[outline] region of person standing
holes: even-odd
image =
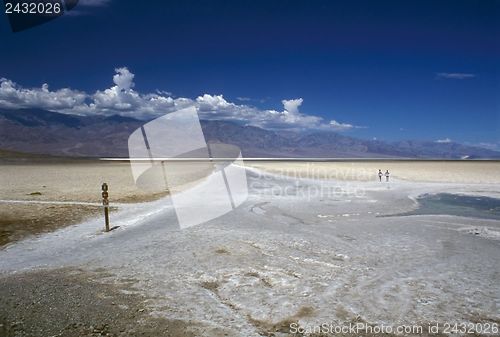
[[[380,168],[378,173],[379,179],[380,183],[383,175],[383,174]]]
[[[386,181],[387,182],[389,182],[389,178],[390,174],[388,170],[387,169],[385,173]]]

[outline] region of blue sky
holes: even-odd
[[[234,120],[240,119],[245,123],[270,128],[328,128],[354,136],[387,140],[406,139],[447,140],[495,146],[500,146],[500,1],[192,1],[186,0],[170,1],[82,0],[73,13],[40,26],[18,33],[12,33],[5,15],[0,16],[0,76],[4,92],[0,92],[0,105],[12,107],[46,106],[45,97],[60,102],[53,110],[69,113],[118,113],[139,117],[150,116],[152,109],[197,104],[204,116]],[[283,100],[290,100],[286,109]]]

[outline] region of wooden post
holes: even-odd
[[[105,231],[108,232],[110,231],[109,220],[109,212],[108,187],[107,183],[103,183],[102,186],[102,194],[104,210],[105,224]]]

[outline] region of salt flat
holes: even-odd
[[[304,327],[333,322],[338,323],[361,321],[377,324],[411,324],[433,322],[500,322],[500,221],[459,217],[450,215],[383,216],[405,212],[417,207],[414,197],[426,193],[449,193],[497,196],[500,190],[498,164],[485,168],[483,173],[452,168],[453,175],[439,170],[444,182],[437,182],[432,179],[407,179],[392,165],[393,177],[389,183],[376,181],[371,166],[366,170],[373,179],[324,179],[313,174],[295,178],[276,169],[276,164],[265,167],[260,164],[259,169],[248,167],[247,172],[249,188],[249,199],[234,211],[201,225],[180,231],[169,196],[147,203],[132,204],[117,211],[112,217],[112,223],[121,227],[109,233],[102,233],[102,219],[95,219],[10,245],[0,251],[0,272],[6,277],[36,269],[75,267],[90,271],[105,270],[108,275],[100,281],[116,285],[132,283],[134,292],[148,298],[147,307],[153,316],[197,322],[206,331],[223,331],[232,336],[257,336],[267,333],[287,335],[286,325],[295,321]],[[406,169],[416,173],[420,168],[414,164]]]

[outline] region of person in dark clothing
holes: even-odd
[[[379,178],[380,183],[383,175],[383,174],[381,170],[379,169],[379,170],[378,174]]]

